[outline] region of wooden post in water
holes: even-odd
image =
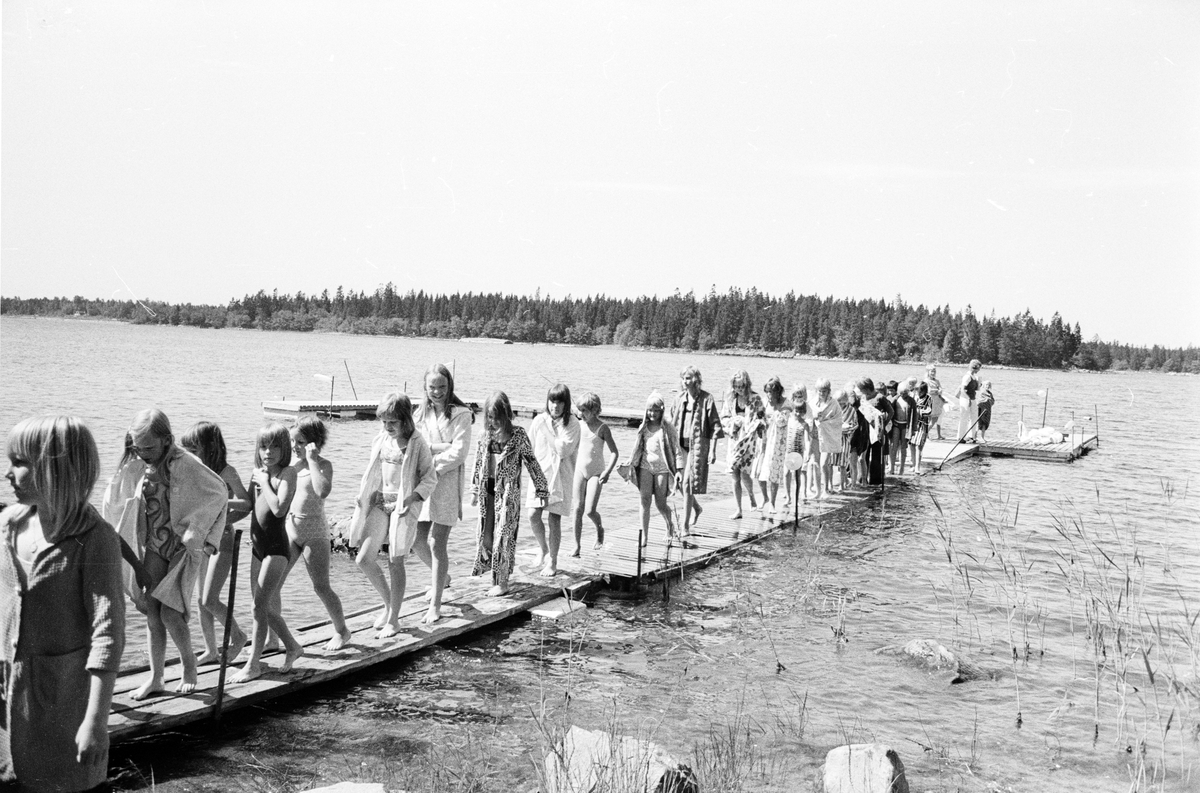
[[[332,420],[332,412],[334,393],[335,376],[330,376],[330,401],[328,413],[329,418]]]
[[[236,590],[239,551],[242,534],[242,529],[237,529],[234,534],[233,549],[229,585],[227,610],[219,656],[219,670],[218,683],[213,714],[213,729],[219,729],[223,702],[230,636]]]
[[[1096,430],[1096,443],[1097,449],[1099,446],[1099,436],[1100,438],[1099,430],[1098,407],[1097,403],[1094,407],[1094,411]]]
[[[1043,429],[1046,425],[1046,416],[1048,405],[1048,395],[1049,391],[1048,387],[1045,391],[1045,398],[1044,405],[1043,418],[1041,426]]]
[[[358,400],[357,393],[352,380],[346,359],[343,359],[343,361],[352,390],[356,401]]]
[[[1021,440],[1020,435],[1021,428],[1023,427],[1023,417],[1024,407],[1022,403],[1020,414],[1017,439],[1019,441]]]

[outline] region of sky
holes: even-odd
[[[881,298],[1003,316],[1027,310],[1047,321],[1054,312],[1109,341],[1177,346],[1200,343],[1200,4],[1185,2],[736,2],[314,2],[307,0],[65,3],[4,0],[0,94],[0,294],[25,297],[68,295],[218,304],[257,291],[373,290],[390,281],[403,290],[630,296],[737,288],[851,298]]]

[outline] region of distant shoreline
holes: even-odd
[[[871,365],[925,366],[928,362],[922,359],[904,358],[893,361],[862,358],[855,359],[835,356],[826,357],[783,351],[776,352],[749,348],[729,348],[702,350],[692,350],[676,347],[624,346],[613,344],[591,345],[560,342],[540,342],[510,341],[510,345],[569,347],[583,349],[612,349],[721,357],[743,357]],[[1148,373],[1169,376],[1196,376],[1191,372],[1166,372],[1153,369],[1116,369],[1094,370],[1075,367],[1059,369],[1040,367],[1027,367],[998,364],[984,364],[984,370],[1075,373],[1115,375]],[[9,319],[83,321],[164,327],[155,323],[134,323],[128,320],[96,316],[70,316],[22,315],[4,314]],[[183,325],[197,330],[336,335],[351,337],[378,335],[326,330],[301,331],[297,330],[251,329],[234,327],[214,328]],[[461,337],[457,339],[421,336],[394,336],[401,339],[458,342],[475,337]],[[938,368],[946,370],[962,368],[968,364],[942,361],[936,361]]]

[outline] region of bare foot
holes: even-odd
[[[189,674],[186,670],[175,688],[175,692],[179,694],[190,694],[195,690],[197,683],[197,679],[195,669]]]
[[[553,564],[547,563],[540,571],[540,575],[544,577],[551,577],[556,576],[558,572],[556,568]]]
[[[264,648],[264,652],[271,652],[278,651],[283,647],[277,637],[271,637],[266,644]]]
[[[605,546],[603,539],[597,539],[593,547],[594,550],[602,550]]]
[[[239,627],[231,633],[229,644],[226,653],[227,657],[235,657],[239,654],[247,644],[248,638],[244,632]]]
[[[694,509],[694,517],[692,521],[692,526],[694,526],[699,522],[700,516],[704,510],[698,502]]]
[[[252,664],[249,662],[230,679],[232,684],[248,682],[258,678],[263,674],[263,667],[258,663]]]
[[[380,639],[385,639],[393,637],[400,633],[398,623],[392,622],[384,625],[375,638]]]
[[[507,594],[509,590],[507,586],[495,585],[488,590],[487,595],[489,597],[499,597]]]
[[[547,562],[548,554],[543,552],[538,554],[534,561],[533,566],[535,568],[540,568],[544,566]]]
[[[421,619],[421,624],[431,625],[437,622],[441,619],[440,607],[431,604],[425,615]]]
[[[327,651],[337,651],[343,648],[350,642],[352,635],[350,630],[347,628],[340,633],[335,633],[326,644],[323,648]]]
[[[426,589],[424,593],[424,599],[428,601],[432,600],[433,596],[433,590],[432,586]],[[444,598],[445,590],[451,589],[451,580],[449,576],[447,576],[443,588],[443,596]]]
[[[388,609],[384,608],[375,620],[373,624],[373,629],[378,631],[386,625],[388,621]]]
[[[215,663],[220,659],[220,655],[214,650],[207,650],[196,658],[196,665],[206,665]]]
[[[581,548],[577,546],[571,554],[571,558],[581,558]]]
[[[291,671],[294,665],[300,658],[304,656],[304,646],[297,644],[293,647],[288,649],[285,655],[284,662],[280,669],[280,673],[287,673]]]
[[[734,520],[738,520],[742,519],[743,515],[740,510],[730,515],[730,519]]]
[[[153,694],[161,692],[165,690],[161,678],[157,678],[152,676],[145,683],[130,694],[130,698],[136,701],[144,700]]]

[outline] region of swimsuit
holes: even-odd
[[[287,530],[290,540],[300,547],[312,542],[320,542],[328,539],[328,531],[323,499],[318,496],[313,488],[311,472],[307,468],[297,472],[297,491],[289,510],[287,525]]]
[[[577,461],[582,464],[578,468],[577,477],[585,481],[593,477],[598,477],[603,473],[605,465],[603,452],[604,442],[601,432],[593,433],[585,422],[580,422],[580,442]]]
[[[255,508],[251,515],[251,532],[252,550],[254,557],[261,561],[268,556],[277,556],[290,557],[290,540],[287,533],[285,517],[276,516],[267,508],[261,524],[258,517],[258,484],[253,484],[252,489],[252,499]]]

